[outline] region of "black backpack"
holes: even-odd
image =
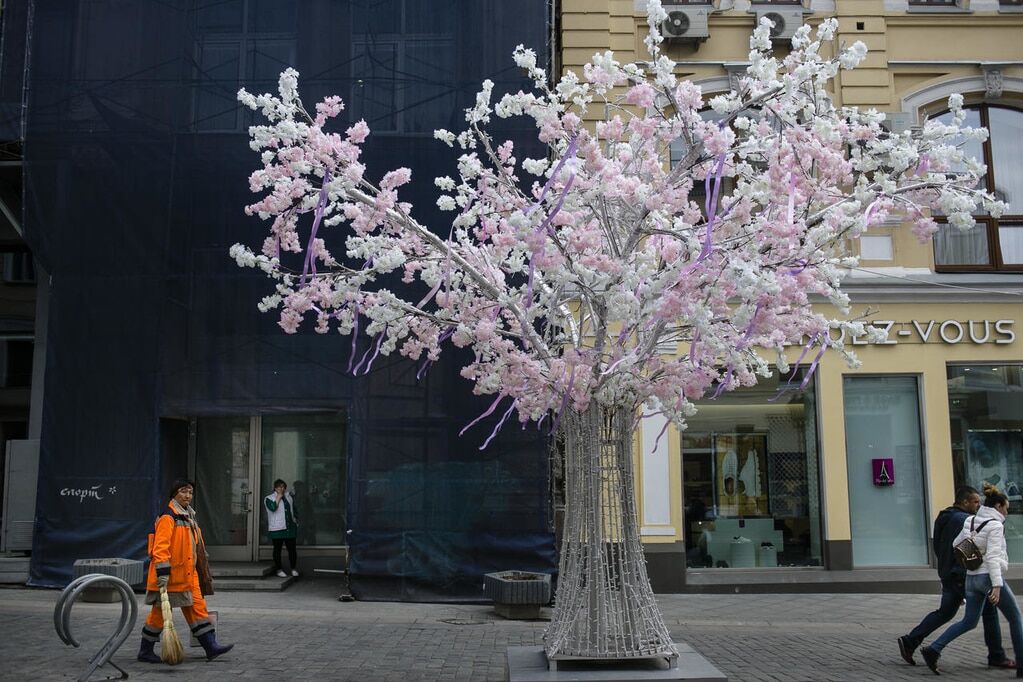
[[[976,516],[972,516],[970,522],[970,536],[961,541],[953,546],[953,555],[958,563],[968,570],[976,570],[983,564],[983,554],[974,542],[976,536],[992,519],[985,520],[978,528],[974,529],[974,525]]]

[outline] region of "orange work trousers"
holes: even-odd
[[[197,575],[193,573],[193,578],[191,586],[192,605],[180,607],[192,632],[198,636],[204,632],[212,629],[212,623],[207,608],[205,600],[201,593]],[[164,623],[161,605],[158,601],[152,608],[145,622],[144,634],[156,638],[163,629]]]

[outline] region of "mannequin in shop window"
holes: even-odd
[[[739,499],[738,462],[735,450],[730,448],[726,451],[721,463],[721,469],[722,485],[716,512],[716,516],[727,517],[737,516],[739,512]]]
[[[763,484],[759,451],[754,447],[750,447],[742,460],[742,468],[739,467],[740,458],[735,449],[729,448],[723,456],[720,464],[721,474],[720,491],[718,502],[717,515],[722,517],[751,516],[761,516],[766,514],[765,493]]]

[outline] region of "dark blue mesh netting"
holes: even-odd
[[[421,219],[446,235],[448,222],[434,207],[433,176],[453,174],[456,152],[431,139],[434,127],[458,129],[482,79],[494,79],[498,92],[528,87],[509,56],[519,41],[546,53],[548,8],[544,0],[356,0],[15,0],[6,8],[33,9],[24,152],[26,237],[51,278],[37,519],[30,584],[55,587],[68,583],[75,558],[144,555],[146,537],[168,480],[186,462],[160,424],[168,418],[343,411],[348,415],[347,518],[354,590],[361,599],[465,599],[479,597],[482,572],[507,568],[553,570],[544,435],[512,425],[482,453],[477,448],[493,428],[493,419],[460,438],[457,432],[490,404],[471,395],[471,385],[457,375],[463,357],[449,354],[418,382],[411,362],[381,357],[367,377],[348,375],[350,342],[334,333],[322,337],[307,327],[289,337],[254,306],[271,289],[255,271],[237,269],[226,253],[233,242],[260,243],[265,225],[241,211],[253,199],[246,182],[259,157],[248,148],[247,126],[256,120],[234,102],[238,88],[271,91],[282,68],[295,65],[307,107],[326,94],[339,93],[349,102],[338,126],[365,117],[374,131],[365,150],[371,177],[397,165],[413,168],[415,180],[405,197],[418,206]],[[516,140],[516,155],[542,156],[528,121],[498,121],[498,134]],[[86,504],[70,491],[101,490],[104,504]]]

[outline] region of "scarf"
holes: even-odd
[[[188,524],[191,531],[190,536],[192,544],[193,554],[198,564],[199,556],[197,546],[200,536],[194,509],[191,506],[183,507],[174,499],[170,499],[170,503],[171,507],[176,515],[184,519]],[[205,552],[205,547],[202,545],[201,550]]]

